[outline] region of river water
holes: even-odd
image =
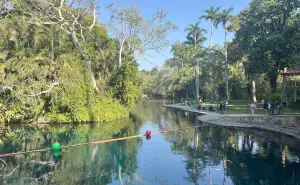
[[[187,184],[204,185],[221,185],[225,184],[232,185],[300,185],[300,142],[288,137],[273,133],[254,130],[228,128],[204,125],[197,120],[197,115],[175,110],[163,108],[163,102],[147,101],[138,104],[133,116],[129,119],[116,121],[112,123],[87,125],[77,125],[25,126],[0,127],[0,154],[45,148],[51,146],[51,141],[56,140],[65,145],[144,134],[146,130],[157,131],[184,128],[194,125],[203,125],[195,129],[191,128],[161,135],[153,135],[151,139],[143,137],[128,140],[102,144],[68,148],[58,152],[38,152],[10,157],[0,158],[0,184],[43,184],[72,185],[78,184],[97,185],[104,185],[108,184],[117,185],[145,184],[156,185],[183,185]]]

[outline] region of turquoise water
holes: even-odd
[[[98,184],[127,185],[131,184],[174,185],[196,184],[201,185],[230,184],[241,185],[300,185],[300,141],[277,134],[255,130],[236,129],[204,125],[196,129],[192,128],[181,131],[152,136],[149,141],[144,137],[110,143],[77,147],[65,149],[60,153],[42,152],[3,158],[0,158],[0,184],[56,184],[63,185],[84,184],[91,185]],[[146,130],[157,131],[182,128],[202,124],[197,119],[197,115],[175,110],[162,108],[163,102],[146,101],[138,105],[135,112],[130,119],[106,124],[82,125],[57,125],[33,127],[18,126],[0,127],[1,136],[0,149],[1,154],[5,153],[45,148],[49,147],[52,141],[56,140],[65,145],[129,136],[140,134],[144,134]]]

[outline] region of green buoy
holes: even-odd
[[[62,146],[57,142],[56,142],[52,144],[52,150],[56,151],[62,149],[60,147]]]

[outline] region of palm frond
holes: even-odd
[[[217,13],[217,12],[222,8],[220,6],[216,8],[214,12],[216,15]]]

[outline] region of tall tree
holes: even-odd
[[[153,51],[158,52],[165,47],[169,45],[169,41],[167,38],[168,33],[177,29],[177,27],[169,21],[167,19],[167,12],[162,10],[156,11],[150,19],[143,17],[142,13],[140,9],[133,6],[127,6],[122,9],[120,8],[114,10],[110,26],[112,32],[119,43],[119,68],[122,64],[122,54],[125,49],[129,50],[134,60],[142,60],[149,61],[145,54],[149,51]]]
[[[218,12],[220,11],[221,7],[218,7],[216,8],[212,6],[211,5],[210,9],[205,10],[203,11],[207,14],[205,15],[203,15],[199,18],[202,19],[210,20],[211,22],[210,39],[210,49],[212,49],[212,45],[213,43],[212,39],[213,33],[213,28],[216,27],[219,15]]]
[[[198,48],[206,39],[203,34],[208,32],[204,29],[201,29],[199,25],[200,23],[200,21],[199,21],[194,25],[192,24],[188,25],[188,27],[184,30],[188,32],[186,44],[193,45],[193,46],[195,50],[194,52],[196,53]],[[195,66],[195,77],[196,95],[197,100],[199,97],[199,70],[198,61],[197,64]]]
[[[300,7],[300,3],[299,0],[255,0],[250,3],[250,5],[239,14],[239,29],[236,33],[234,43],[237,43],[246,57],[248,61],[245,65],[247,73],[251,75],[254,74],[267,74],[270,81],[270,85],[273,93],[277,92],[277,81],[279,72],[286,68],[293,68],[298,61],[290,55],[299,52],[299,48],[295,47],[291,47],[291,43],[299,42],[299,36],[298,38],[299,28],[293,22],[297,16],[297,11]]]
[[[198,46],[203,43],[206,39],[204,36],[205,32],[206,33],[208,32],[204,29],[201,29],[199,25],[200,25],[200,21],[198,21],[198,22],[193,25],[194,24],[189,24],[185,31],[188,32],[187,39],[186,43],[194,46],[195,49],[197,49],[197,45]]]
[[[222,25],[224,30],[225,36],[224,46],[225,48],[225,73],[226,89],[226,93],[227,99],[230,99],[229,89],[228,76],[228,65],[227,48],[228,50],[227,43],[227,35],[231,28],[229,24],[232,21],[233,17],[233,16],[229,14],[233,11],[233,8],[228,8],[230,9],[224,10],[220,13],[219,20],[218,22],[223,24]]]

